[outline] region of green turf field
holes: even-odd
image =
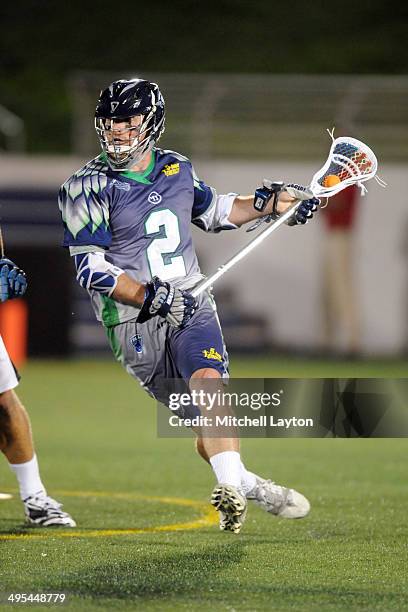
[[[31,415],[43,477],[50,493],[62,500],[79,524],[73,532],[24,528],[20,503],[16,499],[0,502],[0,588],[2,599],[11,592],[38,593],[67,592],[68,602],[63,608],[78,610],[321,610],[408,610],[408,535],[407,518],[408,496],[408,441],[403,439],[383,440],[282,440],[243,440],[244,459],[253,470],[305,492],[312,502],[312,515],[301,521],[284,521],[267,515],[253,506],[240,536],[219,532],[207,501],[214,483],[212,472],[194,453],[190,439],[157,439],[155,405],[114,362],[81,362],[71,363],[33,362],[24,369],[19,392]],[[408,377],[406,362],[328,363],[253,358],[233,361],[232,376],[369,376]],[[15,490],[15,482],[4,460],[0,490]]]

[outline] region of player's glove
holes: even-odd
[[[20,297],[25,293],[27,286],[27,280],[24,272],[20,269],[9,259],[4,258],[0,260],[0,302],[4,302],[9,299]]]
[[[313,217],[313,213],[317,210],[321,202],[319,198],[314,197],[307,200],[303,200],[294,213],[286,223],[291,226],[296,225],[301,225],[305,224]],[[299,191],[305,191],[308,189],[303,186],[295,184],[289,184],[288,187],[291,187]]]
[[[137,322],[142,323],[156,316],[164,317],[171,326],[178,328],[184,327],[193,315],[197,307],[196,299],[192,295],[187,292],[174,287],[167,282],[163,282],[157,277],[153,277],[152,281],[146,284],[145,299],[138,316]]]

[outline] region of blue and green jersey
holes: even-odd
[[[62,185],[59,195],[59,205],[64,227],[63,245],[70,248],[71,253],[103,249],[107,260],[143,284],[156,276],[181,288],[191,288],[202,278],[192,239],[191,222],[206,231],[218,231],[236,227],[227,220],[235,194],[220,196],[196,176],[191,163],[187,158],[172,151],[153,149],[151,163],[143,173],[125,172],[119,173],[111,170],[103,154],[92,160],[79,170]],[[137,308],[119,303],[93,290],[89,290],[90,295],[97,318],[109,326],[135,318],[139,312]]]

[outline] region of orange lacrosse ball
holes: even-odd
[[[326,187],[332,187],[340,183],[341,182],[339,177],[336,175],[327,175],[324,180],[323,182],[323,186]]]

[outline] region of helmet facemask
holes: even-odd
[[[136,115],[132,117],[120,118],[105,118],[99,117],[95,118],[95,127],[103,149],[107,155],[109,163],[112,169],[120,171],[126,169],[130,169],[144,158],[153,147],[156,140],[155,135],[157,131],[157,126],[154,126],[154,108],[146,115]]]

